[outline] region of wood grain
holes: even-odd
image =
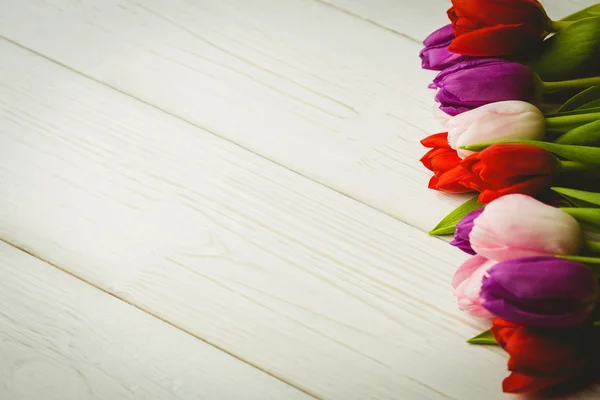
[[[433,93],[425,87],[436,74],[420,70],[420,41],[431,31],[446,23],[447,0],[419,1],[418,6],[395,0],[225,0],[221,1],[201,0],[109,0],[100,2],[65,0],[28,1],[4,0],[0,2],[0,34],[72,68],[242,146],[288,168],[423,230],[427,231],[467,197],[437,193],[426,188],[430,173],[417,161],[425,152],[419,142],[425,136],[443,129],[431,116]],[[551,16],[557,19],[596,0],[549,0],[544,3]]]
[[[0,398],[5,400],[182,399],[310,399],[311,398],[288,385],[114,298],[7,244],[0,242],[0,363]]]
[[[431,399],[504,398],[499,389],[507,358],[496,349],[468,347],[463,341],[485,327],[459,313],[448,282],[455,268],[465,257],[445,243],[205,132],[1,40],[0,53],[5,61],[0,66],[0,188],[0,237],[49,261],[95,285],[322,399]]]
[[[419,142],[426,134],[438,132],[442,127],[432,118],[433,93],[425,87],[435,74],[420,69],[420,43],[314,0],[259,0],[193,1],[177,0],[37,1],[1,0],[0,5],[0,34],[82,73],[248,149],[288,168],[404,221],[423,230],[428,230],[465,198],[442,194],[426,189],[430,175],[417,160],[426,152]]]
[[[405,36],[420,43],[429,34],[440,27],[449,23],[446,12],[452,3],[448,0],[420,0],[417,6],[408,6],[407,1],[389,0],[318,0],[332,7],[373,24]],[[597,0],[540,0],[550,18],[555,20],[563,18],[579,10],[597,3]]]

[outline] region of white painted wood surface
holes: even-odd
[[[458,312],[448,281],[465,255],[423,232],[459,203],[459,199],[426,190],[428,175],[418,161],[424,150],[417,141],[440,128],[431,116],[432,94],[424,88],[433,73],[418,70],[419,37],[445,21],[443,15],[426,19],[430,10],[446,9],[440,0],[426,0],[410,6],[385,0],[43,0],[0,0],[0,68],[0,237],[220,349],[226,364],[225,352],[313,396],[325,399],[505,399],[499,391],[507,357],[496,349],[469,347],[463,341],[485,327]],[[265,382],[265,394],[277,394],[277,381],[248,368],[249,391]],[[547,1],[548,12],[575,10],[579,5]],[[170,352],[146,354],[152,360]],[[234,387],[222,395],[238,397]],[[134,379],[123,370],[121,380]]]
[[[0,0],[0,34],[42,54],[248,149],[420,228],[430,228],[459,202],[449,196],[426,189],[429,174],[418,161],[424,151],[418,140],[441,127],[431,118],[432,92],[425,87],[432,73],[420,70],[419,43],[313,0],[256,0],[198,1],[170,0],[40,1]],[[416,203],[429,212],[408,212]]]
[[[194,0],[106,0],[102,1],[48,0],[42,1],[0,0],[0,34],[48,57],[242,146],[288,168],[426,231],[466,198],[429,191],[426,187],[430,175],[417,160],[426,152],[418,142],[427,134],[438,132],[442,128],[431,116],[433,93],[425,87],[435,74],[420,69],[419,53],[421,40],[432,30],[447,22],[445,14],[449,1],[433,0],[414,2],[391,0]],[[553,17],[559,18],[595,0],[549,0],[544,3]],[[425,213],[409,210],[417,203]]]
[[[498,390],[506,359],[497,351],[466,346],[463,341],[481,329],[457,310],[449,283],[453,269],[465,258],[457,251],[449,251],[447,244],[218,138],[6,42],[1,41],[0,51],[6,61],[0,64],[2,124],[0,139],[0,181],[5,190],[0,197],[0,236],[139,307],[316,396],[328,399],[418,399],[502,397]]]
[[[311,398],[288,385],[125,303],[7,244],[0,242],[0,362],[0,400],[70,400],[213,399],[217,400],[232,399],[307,399]]]

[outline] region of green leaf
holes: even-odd
[[[595,76],[600,67],[600,17],[594,17],[581,19],[583,15],[590,16],[589,10],[584,14],[575,15],[570,17],[579,20],[554,34],[542,43],[540,50],[533,60],[526,62],[539,76],[544,81],[549,82],[566,80],[589,76]]]
[[[567,213],[579,221],[596,228],[600,228],[600,208],[561,208],[561,210]]]
[[[429,233],[429,235],[438,236],[454,234],[456,228],[456,224],[465,216],[471,212],[481,208],[485,206],[485,205],[478,202],[478,197],[475,197],[470,200],[464,203],[453,211],[440,221]]]
[[[572,111],[584,106],[591,101],[595,100],[600,98],[600,85],[588,88],[577,94],[570,99],[561,106],[558,111],[559,113],[563,112]]]
[[[496,345],[498,344],[490,330],[488,330],[484,332],[466,341],[470,344],[483,345]]]
[[[600,120],[595,121],[575,128],[562,135],[555,140],[557,144],[571,145],[592,146],[600,145]]]
[[[579,224],[582,230],[586,232],[596,233],[600,233],[600,227],[599,227],[585,223],[586,222],[579,221]]]
[[[600,208],[600,193],[591,192],[567,188],[557,187],[551,187],[551,191],[552,190],[569,199],[581,200],[587,203],[596,205]]]
[[[568,111],[560,112],[552,114],[546,114],[545,117],[548,118],[560,117],[567,116],[578,115],[594,113],[600,112],[600,107],[594,107],[592,108],[576,108],[578,109]]]
[[[591,112],[591,110],[596,110],[600,109],[600,99],[596,99],[578,108],[578,110],[583,110],[589,112]]]
[[[591,17],[592,16],[599,15],[600,11],[600,4],[596,4],[589,7],[561,19],[563,21],[573,21]]]
[[[600,148],[587,146],[564,145],[560,144],[528,140],[503,140],[494,142],[476,144],[462,147],[460,148],[475,151],[480,151],[494,144],[503,143],[516,143],[529,144],[537,146],[547,150],[557,155],[572,161],[578,162],[589,166],[600,167]]]
[[[600,266],[600,258],[596,257],[571,256],[569,255],[558,255],[557,258],[565,259],[570,260],[576,261],[593,266],[594,266],[596,269],[599,264]]]

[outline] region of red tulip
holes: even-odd
[[[448,16],[452,22],[455,38],[447,49],[452,52],[470,56],[505,56],[524,52],[533,48],[541,43],[547,31],[551,30],[551,21],[546,14],[541,4],[536,0],[452,0],[453,5],[447,12]]]
[[[488,203],[503,195],[518,193],[534,196],[548,188],[558,173],[560,168],[559,161],[549,152],[539,147],[526,144],[494,144],[480,152],[470,155],[461,162],[461,166],[468,172],[467,177],[460,180],[461,185],[480,191],[479,202]]]
[[[593,363],[598,361],[600,354],[600,329],[590,324],[585,324],[571,329],[532,329],[497,317],[493,322],[491,331],[499,345],[511,356],[507,365],[511,373],[503,382],[503,391],[509,393],[533,393],[570,381],[583,380],[593,375],[595,370]]]
[[[460,164],[462,160],[454,149],[450,148],[447,139],[449,133],[445,132],[432,135],[420,141],[425,147],[433,149],[425,154],[420,160],[426,168],[434,172],[434,176],[430,179],[429,188],[451,193],[464,193],[473,191],[459,182],[460,180],[468,177],[468,174]]]

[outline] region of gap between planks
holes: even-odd
[[[181,327],[174,324],[151,311],[110,292],[88,280],[50,261],[43,258],[36,254],[1,237],[0,241],[60,271],[67,274],[75,279],[96,289],[103,293],[112,297],[176,329],[181,331],[190,336],[230,356],[239,361],[244,363],[281,382],[317,400],[323,400],[309,391],[290,382],[262,368],[221,347],[207,341],[201,337]]]
[[[241,144],[226,136],[221,135],[217,132],[174,113],[165,110],[141,98],[98,79],[26,46],[0,34],[0,39],[12,44],[20,48],[83,77],[128,97],[169,116],[175,118],[195,127],[203,130],[250,153],[254,154],[296,175],[300,176],[313,182],[351,200],[361,204],[375,211],[385,215],[422,232],[427,233],[427,230],[403,220],[384,210],[375,207],[352,196],[351,195],[322,182],[314,179],[308,174],[304,174],[294,170],[282,163],[280,163]],[[436,237],[436,239],[444,241],[449,241],[443,238]],[[382,29],[389,30],[382,26]],[[321,2],[319,0],[314,1]]]

